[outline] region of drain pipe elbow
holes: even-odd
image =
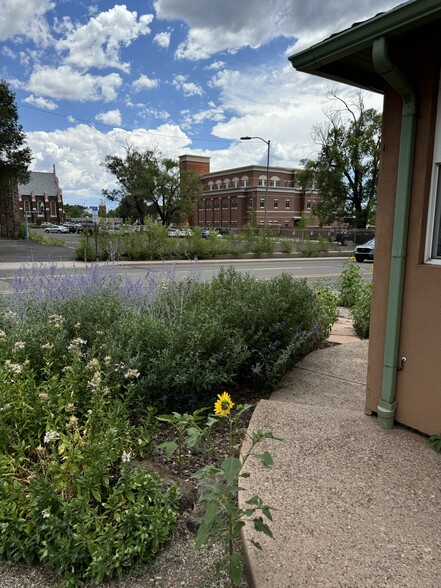
[[[372,56],[374,65],[378,72],[391,87],[401,96],[403,104],[401,126],[394,220],[387,312],[381,397],[377,410],[379,423],[382,428],[389,429],[393,427],[396,409],[396,382],[398,366],[398,357],[401,322],[408,229],[416,129],[417,101],[416,94],[407,79],[392,61],[389,55],[387,41],[384,36],[375,40],[373,44]]]

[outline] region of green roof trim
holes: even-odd
[[[302,72],[313,74],[340,82],[361,87],[370,90],[382,93],[384,86],[384,80],[376,71],[372,61],[372,46],[375,39],[385,35],[389,39],[420,27],[425,24],[441,18],[441,0],[411,0],[387,12],[379,14],[371,19],[355,24],[350,28],[336,34],[306,50],[300,52],[289,57],[293,67]]]

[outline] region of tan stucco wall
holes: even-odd
[[[429,193],[432,168],[433,144],[440,63],[439,42],[435,27],[431,26],[419,34],[403,40],[402,44],[391,44],[393,58],[417,88],[419,104],[410,214],[405,282],[399,356],[407,359],[404,369],[397,373],[397,402],[396,421],[429,434],[441,434],[441,266],[431,266],[423,263]],[[385,95],[383,133],[383,149],[378,191],[377,229],[367,389],[366,410],[376,412],[381,393],[386,313],[393,225],[401,117],[401,99],[392,89],[386,89]]]

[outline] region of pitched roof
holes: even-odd
[[[380,37],[385,36],[389,39],[420,27],[430,22],[441,19],[441,0],[410,0],[387,12],[381,13],[370,19],[360,23],[356,23],[350,28],[335,34],[310,48],[288,58],[294,67],[300,71],[313,74],[347,84],[359,86],[365,89],[381,93],[384,91],[384,81],[373,65],[372,48],[374,41]]]
[[[45,192],[49,196],[57,196],[59,186],[55,178],[56,178],[53,172],[31,172],[31,176],[29,182],[25,184],[19,184],[19,191],[21,195],[30,195],[33,191],[35,195],[44,195]]]

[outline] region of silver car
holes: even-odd
[[[361,245],[356,246],[354,250],[354,255],[357,262],[363,262],[364,260],[368,260],[373,261],[374,259],[375,239],[372,239],[367,242]]]
[[[69,233],[69,229],[67,227],[59,225],[55,225],[47,227],[44,229],[45,233]]]

